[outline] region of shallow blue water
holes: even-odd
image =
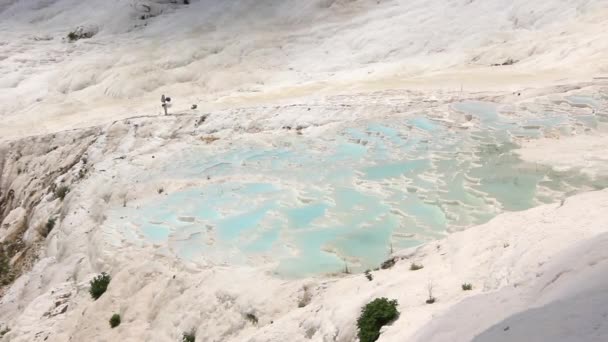
[[[320,203],[316,204],[313,204],[286,210],[286,213],[289,220],[289,225],[294,228],[303,228],[310,227],[315,220],[323,217],[328,209],[328,205]]]
[[[388,257],[389,250],[410,247],[442,236],[450,229],[458,229],[484,222],[502,211],[526,209],[539,203],[555,200],[565,192],[588,185],[594,188],[604,187],[608,183],[603,180],[593,182],[578,173],[559,173],[548,168],[522,163],[512,152],[517,146],[512,140],[512,136],[540,137],[547,130],[567,128],[575,122],[592,129],[598,126],[593,115],[575,117],[549,112],[540,117],[505,118],[501,115],[496,104],[484,102],[454,103],[453,109],[473,116],[479,125],[466,130],[452,131],[442,122],[423,117],[372,122],[344,128],[329,138],[282,137],[275,145],[236,144],[229,150],[192,149],[166,162],[156,174],[145,175],[150,179],[198,180],[203,185],[149,199],[138,209],[117,207],[115,216],[127,219],[138,231],[141,238],[155,244],[167,244],[174,253],[184,259],[204,258],[219,263],[271,262],[280,275],[296,277],[324,272],[338,272],[346,266],[355,271],[376,266]],[[123,221],[109,221],[118,228]]]
[[[439,126],[428,119],[424,117],[417,117],[407,121],[415,127],[419,128],[419,129],[431,132],[435,131],[439,129]]]

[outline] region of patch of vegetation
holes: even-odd
[[[366,273],[364,273],[366,278],[370,281],[374,280],[373,279],[373,277],[370,270],[369,269],[364,272]]]
[[[433,283],[431,282],[429,282],[427,286],[428,294],[428,298],[426,301],[427,304],[433,304],[436,300],[436,299],[433,295]]]
[[[69,32],[67,36],[69,40],[70,41],[74,41],[78,40],[78,37],[76,33],[74,32]]]
[[[375,299],[363,307],[360,316],[357,321],[358,335],[360,342],[374,342],[380,337],[380,329],[385,325],[395,320],[399,317],[399,312],[397,309],[398,304],[397,300],[389,300],[385,297]]]
[[[195,127],[197,127],[204,123],[206,121],[207,117],[208,116],[204,115],[200,117],[195,123]],[[195,109],[194,107],[193,109]]]
[[[491,65],[493,66],[508,66],[516,64],[518,61],[511,58],[508,58],[507,60],[502,63],[497,63]]]
[[[425,267],[422,264],[412,263],[410,267],[411,272],[412,271],[416,271],[421,269]]]
[[[468,291],[472,290],[472,284],[468,283],[464,283],[463,285],[462,283],[462,290],[464,291]]]
[[[67,36],[69,42],[73,42],[82,39],[88,39],[93,37],[96,33],[94,30],[88,29],[88,30],[83,27],[79,27],[74,30],[68,33]]]
[[[259,324],[258,323],[258,318],[254,315],[256,314],[251,313],[247,313],[245,316],[246,319],[251,323],[255,325]]]
[[[182,342],[195,342],[195,333],[194,331],[190,331],[192,332],[183,333],[182,338]]]
[[[204,136],[200,138],[202,139],[201,140],[207,144],[210,144],[218,140],[219,140],[219,138],[214,136]]]
[[[5,335],[10,332],[10,328],[7,327],[2,330],[0,330],[0,338],[1,338]]]
[[[109,321],[111,328],[114,328],[120,325],[121,321],[121,318],[119,314],[113,314]]]
[[[397,260],[396,256],[391,258],[385,261],[381,264],[381,269],[387,269],[391,268],[396,264]]]
[[[63,201],[65,197],[70,190],[68,186],[62,185],[55,189],[55,196]]]
[[[46,230],[46,235],[48,236],[54,227],[56,222],[56,218],[49,218],[45,226]]]
[[[303,293],[301,297],[298,302],[298,307],[301,308],[306,306],[310,303],[312,299],[312,295],[310,294],[309,289],[307,285],[304,285],[303,288]]]
[[[111,280],[111,276],[102,271],[102,274],[94,278],[90,283],[90,288],[89,293],[91,294],[92,298],[96,300],[103,295],[106,291]]]
[[[158,194],[162,194],[164,192],[164,188],[160,187],[162,188],[160,188],[157,190]]]
[[[15,276],[11,268],[10,261],[10,256],[5,250],[3,244],[0,244],[0,286],[8,285],[14,280]]]

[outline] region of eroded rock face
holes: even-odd
[[[64,187],[66,189],[82,180],[88,172],[88,166],[85,159],[85,153],[98,136],[100,128],[71,131],[42,136],[30,137],[4,144],[0,148],[0,259],[5,276],[0,281],[0,298],[2,294],[2,286],[10,284],[37,261],[39,248],[51,231],[54,225],[59,225],[62,207],[66,196],[69,196],[69,190],[60,196],[57,189]]]
[[[7,241],[12,241],[16,239],[19,235],[23,234],[23,232],[26,228],[26,222],[27,224],[26,215],[27,213],[25,209],[20,207],[17,207],[8,214],[4,219],[0,225],[0,243]]]

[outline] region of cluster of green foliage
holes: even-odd
[[[54,227],[56,222],[56,218],[49,218],[45,226],[46,230],[46,235],[48,236]]]
[[[472,290],[472,284],[468,283],[464,283],[463,285],[462,283],[462,290],[464,291],[468,291]]]
[[[95,34],[95,32],[88,31],[81,28],[79,28],[75,30],[68,33],[67,37],[70,42],[73,42],[82,39],[87,39],[93,37]]]
[[[193,332],[183,333],[182,339],[182,342],[195,342],[195,332],[191,331]]]
[[[111,280],[111,276],[105,273],[102,273],[102,274],[94,278],[90,283],[90,289],[89,291],[93,299],[97,300],[100,297],[104,294]]]
[[[111,319],[109,321],[111,328],[114,328],[120,325],[121,321],[121,318],[119,314],[113,314],[111,317]]]
[[[301,288],[303,288],[303,293],[298,302],[298,307],[301,308],[302,308],[311,303],[312,297],[311,293],[309,291],[309,287],[306,285],[305,285]]]
[[[63,201],[65,197],[69,191],[70,190],[68,186],[62,185],[55,189],[55,196]]]
[[[374,342],[380,337],[380,329],[385,325],[393,321],[399,317],[399,312],[397,309],[398,304],[397,300],[390,300],[383,297],[381,298],[377,298],[363,307],[361,314],[357,321],[358,335],[360,342]]]
[[[258,324],[258,318],[252,313],[247,313],[245,316],[246,319],[253,324],[256,325]]]
[[[410,267],[410,270],[413,271],[419,270],[423,268],[424,268],[424,266],[420,264],[412,263]]]
[[[369,269],[364,272],[366,273],[364,273],[366,278],[370,281],[374,280],[373,279],[373,277],[371,273],[371,269],[370,271]]]
[[[14,279],[14,275],[11,268],[10,261],[10,255],[6,252],[3,244],[0,244],[0,286],[11,284]]]

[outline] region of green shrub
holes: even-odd
[[[306,306],[311,303],[312,297],[312,296],[307,285],[303,285],[303,293],[298,302],[298,307],[301,308],[305,307]]]
[[[93,37],[96,33],[97,32],[91,30],[87,30],[83,27],[79,27],[72,31],[67,34],[68,41],[72,42],[76,41],[80,39],[87,39]]]
[[[472,284],[468,283],[464,283],[463,285],[462,283],[462,290],[464,291],[468,291],[472,290]]]
[[[410,267],[410,270],[413,271],[419,270],[423,268],[424,268],[424,266],[420,264],[412,263]]]
[[[67,36],[70,41],[74,41],[78,40],[78,35],[74,32],[69,32]]]
[[[357,321],[358,335],[360,342],[374,342],[380,337],[380,329],[385,325],[393,321],[399,317],[399,312],[397,309],[398,304],[397,300],[389,300],[385,297],[375,299],[363,307],[360,316]]]
[[[69,191],[69,187],[64,185],[61,185],[63,186],[59,186],[55,191],[55,194],[56,198],[63,200]]]
[[[190,332],[186,333],[183,333],[182,340],[182,342],[195,342],[195,332]]]
[[[391,258],[385,261],[381,264],[381,269],[387,269],[391,268],[396,264],[397,260],[396,256]]]
[[[118,314],[113,314],[110,320],[109,321],[111,328],[114,328],[120,325],[121,321],[120,315]]]
[[[104,272],[102,274],[96,277],[90,282],[90,286],[91,286],[89,291],[93,299],[97,300],[102,295],[104,294],[111,280],[111,279],[110,275],[109,275]]]
[[[256,325],[258,324],[258,318],[252,313],[247,313],[245,316],[246,319],[253,324]]]
[[[369,269],[364,272],[366,273],[364,273],[366,278],[370,281],[374,280],[373,279],[373,277],[370,270]]]
[[[46,230],[46,235],[50,234],[50,233],[54,227],[55,223],[56,223],[56,219],[54,218],[49,218],[45,226]]]
[[[433,290],[434,286],[432,282],[430,280],[428,284],[427,283],[428,298],[426,301],[427,304],[431,304],[435,303],[436,299],[433,295]]]
[[[6,252],[3,244],[0,244],[0,286],[8,285],[14,280],[15,276],[10,264],[10,255]]]
[[[10,271],[10,260],[9,256],[5,252],[3,246],[0,245],[0,275],[4,275],[9,273]]]

